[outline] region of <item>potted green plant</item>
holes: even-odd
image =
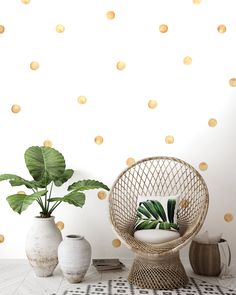
[[[79,207],[84,205],[86,197],[84,191],[102,188],[105,190],[110,190],[105,184],[96,180],[78,180],[67,187],[67,193],[63,196],[53,196],[53,190],[54,186],[60,187],[70,179],[74,172],[72,169],[66,169],[66,165],[64,157],[60,152],[53,148],[49,147],[32,146],[27,149],[24,154],[25,163],[28,170],[33,179],[27,180],[14,174],[4,174],[0,175],[0,181],[8,180],[12,187],[20,186],[24,186],[33,192],[29,194],[21,194],[19,193],[7,196],[7,200],[11,208],[16,212],[20,214],[30,206],[33,202],[37,202],[40,208],[40,214],[34,218],[34,223],[29,232],[26,239],[26,254],[37,276],[51,276],[58,262],[57,250],[58,246],[62,240],[61,232],[56,227],[52,214],[57,207],[63,202]]]

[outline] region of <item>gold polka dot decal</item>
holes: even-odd
[[[149,100],[148,103],[148,107],[151,109],[153,109],[157,107],[157,101],[155,100]]]
[[[56,225],[59,230],[63,230],[64,228],[64,223],[62,221],[58,221],[56,224]]]
[[[60,24],[59,23],[56,27],[56,32],[61,33],[62,33],[66,30],[65,29],[64,25]]]
[[[126,67],[126,66],[125,62],[121,61],[117,62],[117,66],[116,64],[117,69],[121,71],[125,69]]]
[[[104,200],[107,196],[106,192],[104,191],[99,191],[97,195],[100,200]]]
[[[47,139],[45,141],[44,139],[43,146],[46,147],[52,147],[53,144],[51,140]]]
[[[224,24],[220,24],[217,28],[218,32],[221,33],[225,33],[226,31],[226,26]]]
[[[2,25],[0,25],[0,34],[4,33],[5,29],[6,28]]]
[[[0,243],[3,243],[5,239],[3,235],[1,233],[0,235]]]
[[[227,222],[232,222],[233,220],[233,215],[230,213],[226,213],[224,216],[224,220]]]
[[[115,18],[115,12],[113,11],[108,11],[106,14],[107,19],[112,20]]]
[[[39,64],[38,62],[34,61],[32,62],[31,62],[30,66],[31,70],[38,70],[40,65]]]
[[[23,191],[18,191],[17,194],[24,195],[25,195],[27,194]]]
[[[211,127],[215,127],[217,124],[217,120],[213,118],[211,118],[210,120],[209,118],[208,125]]]
[[[186,65],[191,65],[192,63],[192,58],[189,56],[187,56],[183,59],[183,63]]]
[[[199,169],[202,171],[206,171],[208,168],[208,164],[205,162],[201,162],[199,165]]]
[[[200,4],[202,1],[203,0],[192,0],[194,4]]]
[[[229,81],[229,85],[233,87],[236,87],[236,78],[231,78]]]
[[[161,24],[159,27],[159,31],[162,33],[166,33],[168,30],[168,26],[165,24]]]
[[[183,209],[186,209],[189,205],[189,201],[185,199],[182,199],[179,204],[179,207]]]
[[[84,96],[79,96],[77,99],[78,103],[81,104],[85,104],[87,102],[87,98]]]
[[[11,111],[14,113],[19,113],[21,111],[21,107],[17,104],[13,104],[11,108]]]
[[[126,161],[127,166],[129,166],[129,167],[133,165],[135,163],[135,159],[131,157],[129,157]]]
[[[99,145],[101,145],[103,142],[103,137],[99,135],[100,136],[96,136],[95,139],[95,143]]]
[[[174,142],[174,137],[171,135],[169,135],[165,137],[165,142],[168,144],[173,144]]]
[[[112,242],[113,247],[117,248],[121,246],[121,241],[118,239],[114,239]]]
[[[30,2],[30,0],[22,0],[20,1],[24,4],[29,4]]]

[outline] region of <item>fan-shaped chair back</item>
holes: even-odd
[[[209,199],[207,187],[202,177],[195,168],[182,160],[171,157],[153,157],[140,160],[132,166],[124,170],[118,177],[111,190],[109,201],[111,222],[120,237],[126,245],[139,255],[148,255],[161,256],[176,252],[193,238],[201,228],[207,214]],[[136,214],[139,201],[139,196],[166,196],[179,195],[180,197],[177,214],[181,237],[175,240],[166,243],[158,244],[152,244],[146,243],[136,240],[133,236],[135,223],[137,218]]]

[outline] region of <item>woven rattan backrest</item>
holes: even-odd
[[[204,218],[208,207],[208,192],[207,187],[203,179],[195,168],[183,161],[175,158],[167,157],[155,157],[141,160],[121,173],[113,185],[110,196],[110,212],[111,220],[115,228],[121,231],[127,231],[132,232],[136,218],[136,212],[138,204],[138,196],[157,196],[180,195],[180,199],[178,211],[178,221],[182,229],[195,222],[199,222],[199,218]]]

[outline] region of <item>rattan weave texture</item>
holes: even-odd
[[[168,272],[168,265],[163,268],[163,263],[159,264],[157,257],[166,258],[176,253],[178,255],[178,251],[194,237],[201,228],[207,213],[209,201],[209,196],[207,187],[202,177],[195,168],[184,161],[171,157],[154,157],[141,160],[123,171],[118,177],[114,183],[109,196],[109,205],[111,222],[122,241],[137,255],[129,277],[132,282],[140,287],[147,288],[168,289],[172,286],[174,288],[183,286],[187,281],[186,273],[182,271],[182,264],[178,258],[175,263],[170,263]],[[149,244],[136,240],[133,236],[136,219],[136,212],[138,204],[138,195],[147,196],[153,196],[180,195],[180,199],[177,216],[181,237],[175,240],[166,243],[158,244]],[[157,259],[155,266],[149,267],[146,260],[141,264],[137,261],[140,256],[148,259],[151,257]],[[167,273],[170,278],[170,283],[160,283],[167,280]],[[154,281],[150,283],[150,275]],[[183,276],[182,281],[179,277]],[[156,275],[152,276],[153,272]]]

